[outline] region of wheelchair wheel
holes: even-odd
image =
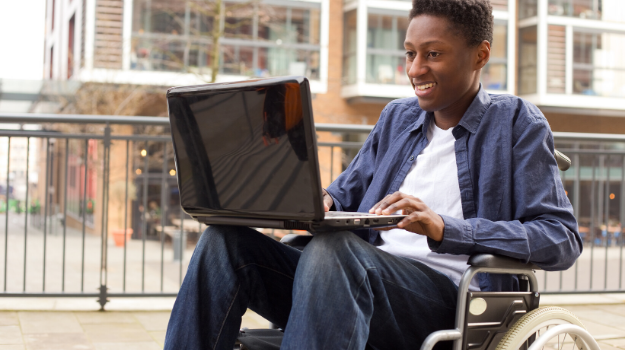
[[[520,318],[506,333],[495,350],[525,350],[529,348],[534,341],[549,330],[557,326],[569,324],[578,326],[585,330],[585,328],[580,320],[568,310],[558,307],[542,307],[534,310]],[[588,349],[580,336],[576,331],[557,334],[547,342],[545,348],[559,350],[563,349],[582,350]]]

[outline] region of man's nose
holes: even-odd
[[[420,76],[426,73],[428,69],[428,68],[423,59],[422,59],[419,54],[409,65],[408,76],[411,78],[415,78]]]

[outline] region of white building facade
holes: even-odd
[[[255,77],[286,75],[305,75],[309,77],[314,95],[327,93],[331,72],[339,69],[340,97],[352,104],[365,103],[383,104],[394,98],[413,96],[406,77],[403,44],[411,0],[224,0],[220,60],[218,82]],[[538,105],[547,114],[625,116],[625,0],[491,0],[495,22],[491,60],[482,73],[483,86],[490,92],[516,94]],[[45,74],[48,79],[169,86],[209,82],[211,40],[214,18],[210,13],[212,0],[48,0]],[[338,21],[337,9],[342,10],[342,33],[332,30],[330,19]],[[328,63],[338,57],[342,63],[340,69]],[[335,40],[341,40],[340,50],[330,48]]]

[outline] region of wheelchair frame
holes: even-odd
[[[523,263],[511,258],[487,254],[478,254],[470,257],[468,264],[471,266],[466,270],[461,279],[458,291],[458,303],[456,309],[455,329],[447,330],[442,330],[431,333],[424,341],[421,346],[420,350],[431,350],[439,341],[454,341],[453,350],[463,350],[467,344],[464,344],[464,330],[466,326],[466,317],[467,303],[470,298],[469,287],[470,283],[477,273],[484,272],[489,273],[522,275],[527,277],[529,284],[529,291],[539,298],[538,287],[538,282],[534,274],[534,270],[540,270],[540,268],[530,263]],[[573,332],[581,338],[590,350],[600,350],[597,343],[587,330],[576,325],[570,324],[563,324],[555,327],[549,330],[534,341],[528,350],[536,350],[544,347],[548,340],[557,335],[566,332]],[[514,292],[486,292],[493,295],[518,294]]]
[[[468,344],[464,344],[465,336],[464,330],[467,325],[466,315],[468,302],[471,296],[469,286],[473,278],[480,272],[502,274],[513,274],[527,277],[528,291],[537,299],[539,298],[538,281],[533,271],[541,269],[532,263],[524,263],[512,258],[488,254],[477,254],[470,257],[468,261],[469,268],[464,273],[460,281],[458,292],[458,303],[456,308],[455,329],[441,330],[431,333],[422,344],[420,350],[431,350],[439,341],[454,341],[453,350],[464,350]],[[584,328],[571,324],[564,324],[549,330],[538,338],[527,350],[537,350],[543,347],[551,337],[564,332],[573,332],[581,338],[590,350],[600,350],[599,345]],[[291,234],[282,238],[281,242],[292,247],[302,250],[313,236]],[[517,296],[523,293],[515,292],[482,292],[481,295],[505,296]],[[490,349],[495,347],[487,347]]]

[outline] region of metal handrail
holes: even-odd
[[[100,124],[137,125],[146,125],[169,126],[169,118],[165,117],[145,116],[125,116],[103,115],[63,114],[39,113],[0,113],[0,124],[5,123],[30,124],[55,123]],[[625,134],[611,134],[589,133],[565,132],[553,132],[554,139],[560,141],[585,141],[608,142],[625,142]],[[370,133],[374,125],[345,124],[323,123],[316,123],[315,127],[318,132],[357,133]]]
[[[107,124],[130,125],[154,125],[169,126],[169,118],[164,117],[132,116],[91,115],[65,114],[29,113],[0,113],[0,123],[38,124],[45,123],[65,123],[88,124]]]
[[[589,276],[577,274],[577,263],[570,273],[575,273],[574,287],[570,291],[563,287],[563,272],[550,272],[549,277],[559,274],[559,278],[550,279],[550,284],[559,281],[559,289],[541,287],[542,293],[591,293],[624,292],[623,269],[625,265],[625,239],[611,232],[610,219],[614,219],[614,215],[610,214],[611,192],[618,192],[621,201],[620,222],[625,225],[625,163],[625,148],[621,151],[620,146],[625,144],[625,135],[554,132],[554,138],[559,144],[560,150],[570,155],[573,161],[574,170],[561,174],[563,182],[568,181],[567,189],[572,192],[571,201],[576,209],[576,215],[580,218],[580,204],[592,203],[590,222],[583,227],[595,229],[605,223],[609,231],[604,238],[597,238],[595,231],[586,232],[586,243],[590,257],[590,266],[596,260],[605,266],[600,290],[593,281],[593,268]],[[68,173],[69,152],[64,153],[70,142],[77,147],[75,157],[77,153],[87,154],[91,141],[97,141],[98,151],[102,145],[105,151],[113,143],[120,155],[112,155],[125,159],[126,182],[129,182],[129,173],[135,172],[138,176],[130,175],[142,189],[143,197],[136,202],[144,208],[148,207],[147,195],[149,183],[161,182],[161,188],[169,188],[165,184],[173,176],[166,164],[157,172],[154,164],[148,162],[148,157],[137,155],[147,149],[149,143],[162,143],[162,154],[171,154],[171,136],[165,131],[157,135],[135,134],[112,134],[111,125],[147,125],[169,127],[169,117],[144,117],[73,115],[60,115],[40,113],[0,113],[0,137],[8,139],[7,158],[11,158],[11,141],[24,143],[27,150],[38,139],[39,152],[46,157],[46,170],[39,177],[49,179]],[[358,134],[365,136],[372,131],[375,125],[362,125],[319,123],[314,125],[317,132],[337,134],[336,140],[325,140],[322,136],[317,143],[324,167],[323,179],[332,181],[344,168],[358,149],[363,146],[363,141],[344,141],[340,134]],[[65,266],[63,272],[60,296],[99,296],[102,303],[106,303],[106,297],[121,296],[175,295],[175,292],[163,291],[163,260],[161,256],[161,291],[149,294],[153,288],[144,289],[143,282],[145,275],[145,250],[141,254],[141,292],[126,290],[126,264],[124,247],[123,282],[121,293],[107,291],[106,273],[99,292],[83,290],[85,279],[84,257],[81,257],[80,292],[70,292],[65,289]],[[96,162],[84,162],[84,169],[76,176],[80,184],[80,198],[74,194],[81,217],[75,219],[82,222],[82,233],[84,237],[86,221],[93,225],[93,218],[88,218],[85,210],[87,202],[87,181],[78,178],[84,178],[89,171],[100,171],[106,169],[108,160],[98,158]],[[77,131],[34,130],[40,127],[29,129],[28,125],[45,124],[88,124],[97,126],[84,133]],[[40,292],[26,291],[25,278],[21,293],[6,288],[6,271],[2,296],[45,296],[54,294],[45,285]],[[174,253],[180,280],[183,272],[183,243],[186,238],[184,232],[178,239],[176,248],[171,248]],[[607,266],[613,263],[618,264],[618,284],[607,285]],[[597,147],[587,148],[577,147],[577,143],[614,142],[618,147]],[[138,219],[141,239],[145,239],[146,219],[143,215]],[[9,181],[9,168],[14,168],[13,161],[7,161],[6,176],[7,182],[0,184],[8,189],[13,180]],[[618,249],[618,256],[614,262],[608,260],[608,250]],[[29,214],[24,215],[24,248],[26,244]],[[98,191],[108,190],[107,180],[96,184]],[[25,125],[22,130],[8,129],[7,123]],[[106,232],[107,227],[89,227],[95,234]],[[547,273],[540,272],[541,285],[547,286]],[[97,197],[101,209],[108,205],[105,197]],[[122,217],[128,220],[128,200],[124,200],[125,206]],[[45,211],[36,215],[47,217],[51,214],[46,207],[42,207]],[[51,159],[53,155],[56,159],[55,176],[50,175],[55,164]],[[8,215],[4,220],[5,231],[9,231]],[[583,192],[582,187],[595,189],[590,194]],[[184,227],[184,215],[180,213],[180,227]],[[154,224],[164,230],[165,221],[162,216],[160,225]],[[7,251],[7,236],[4,236],[5,245],[0,248]],[[139,142],[146,147],[132,146],[132,142]],[[161,203],[166,199],[166,194],[161,190]],[[7,196],[3,201],[7,209],[9,205]],[[50,231],[52,226],[46,228],[44,222],[43,231]],[[64,178],[65,185],[60,187],[67,188],[68,178]],[[4,256],[5,263],[4,270],[7,271],[6,252]],[[107,236],[102,234],[102,243],[106,242]],[[613,182],[621,182],[620,190]],[[126,156],[122,155],[125,142]],[[61,205],[61,212],[65,213],[65,209]],[[593,251],[599,255],[594,259]],[[161,255],[163,251],[163,243],[161,242]],[[123,227],[129,226],[124,220]],[[22,276],[26,277],[26,267]],[[136,165],[133,156],[139,161]],[[63,245],[63,258],[66,251]],[[22,265],[26,266],[26,257]],[[62,203],[69,203],[65,198]],[[106,249],[102,252],[106,257]],[[131,162],[133,168],[129,171]],[[26,164],[30,164],[27,157]],[[587,162],[592,158],[592,163]]]

